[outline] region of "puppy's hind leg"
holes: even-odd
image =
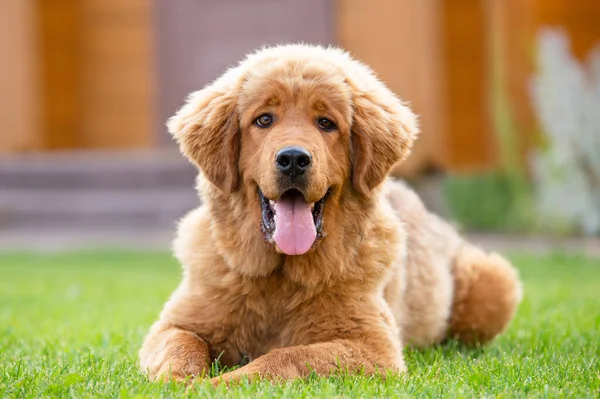
[[[517,271],[513,267],[506,259],[496,254],[487,254],[482,250],[465,242],[459,249],[453,267],[453,274],[455,287],[452,311],[449,326],[449,336],[460,340],[467,344],[486,343],[505,330],[515,313],[516,309],[522,298],[522,290]]]

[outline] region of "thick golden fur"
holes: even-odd
[[[342,369],[369,373],[406,370],[402,353],[403,343],[426,346],[452,336],[470,343],[490,341],[506,328],[520,300],[520,284],[514,268],[497,254],[489,255],[465,242],[450,225],[429,213],[411,190],[399,182],[385,181],[392,166],[407,156],[418,132],[416,117],[368,68],[338,49],[290,45],[264,49],[251,55],[203,90],[193,93],[184,107],[169,121],[169,128],[186,156],[199,167],[198,190],[205,204],[183,218],[173,248],[184,269],[183,279],[151,329],[140,352],[141,365],[153,377],[182,379],[203,375],[216,357],[225,365],[249,364],[216,378],[214,382],[259,377],[270,379],[304,377],[312,371],[324,376]],[[314,158],[303,196],[310,202],[318,201],[329,191],[323,215],[323,235],[305,255],[286,256],[262,234],[258,186],[268,199],[281,195],[273,165],[274,152],[287,145],[301,145],[310,150]],[[276,116],[273,126],[267,130],[256,127],[252,122],[266,110]],[[328,117],[337,124],[337,131],[323,132],[314,123],[319,117]]]

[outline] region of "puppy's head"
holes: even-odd
[[[339,49],[300,45],[288,45],[264,49],[250,55],[236,67],[231,69],[209,86],[191,95],[186,104],[168,123],[169,130],[179,142],[183,153],[197,165],[207,180],[224,195],[234,195],[238,192],[250,197],[248,203],[262,222],[262,232],[277,250],[288,255],[298,255],[308,252],[327,231],[327,216],[344,201],[342,194],[368,198],[374,189],[384,181],[393,166],[407,156],[418,131],[415,115],[388,89],[378,80],[370,69]]]

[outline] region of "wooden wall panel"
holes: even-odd
[[[82,146],[84,141],[81,134],[80,117],[82,109],[80,91],[81,45],[81,26],[79,0],[36,0],[40,59],[39,70],[41,82],[42,106],[43,140],[42,145],[44,149],[74,149]]]
[[[509,117],[508,121],[496,121],[496,132],[500,137],[504,137],[505,145],[509,147],[503,151],[504,166],[517,166],[527,170],[530,149],[540,142],[539,129],[532,108],[530,89],[531,78],[535,72],[536,38],[539,29],[543,27],[561,27],[568,32],[572,53],[581,60],[587,57],[594,46],[600,45],[600,2],[591,0],[487,0],[489,28],[494,35],[497,51],[492,67],[499,73],[500,80],[493,89],[501,92],[491,93],[503,97],[506,115],[496,115],[497,119]],[[512,136],[506,140],[506,128],[511,129]]]
[[[82,32],[81,99],[82,103],[81,132],[84,147],[100,149],[113,148],[143,148],[155,146],[157,140],[157,130],[154,123],[155,107],[155,88],[156,72],[154,64],[154,29],[151,0],[81,0],[82,14]]]
[[[443,63],[444,101],[446,108],[448,168],[453,171],[475,171],[494,167],[497,162],[496,154],[497,144],[493,133],[491,116],[490,91],[489,49],[490,40],[483,1],[479,0],[441,0],[443,50]]]
[[[486,23],[490,38],[488,49],[489,58],[489,91],[488,95],[494,135],[498,144],[497,152],[498,168],[527,170],[529,151],[534,143],[536,127],[531,106],[529,89],[533,70],[533,19],[532,0],[487,0],[486,5]]]
[[[562,26],[569,34],[573,54],[580,59],[584,59],[593,47],[600,44],[600,1],[596,0],[528,0],[533,2],[534,21],[536,28],[543,26]]]
[[[132,149],[152,147],[156,144],[155,109],[154,24],[152,12],[153,0],[36,0],[40,62],[39,69],[42,86],[42,111],[43,119],[41,149]]]
[[[359,59],[370,65],[384,82],[404,100],[408,100],[415,111],[420,115],[421,127],[421,136],[408,160],[398,167],[396,174],[410,175],[429,167],[438,167],[444,165],[446,161],[443,100],[440,94],[442,90],[441,78],[439,0],[375,0],[371,1],[357,0],[339,0],[335,2],[336,28],[336,41]]]
[[[2,98],[0,106],[0,153],[26,151],[40,148],[39,111],[40,107],[39,84],[36,67],[37,63],[37,53],[35,7],[35,0],[1,0],[0,5],[0,51],[2,62],[0,62],[0,94]]]

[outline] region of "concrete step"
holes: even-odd
[[[160,151],[128,152],[63,152],[0,157],[0,190],[22,188],[26,189],[37,188],[57,189],[72,188],[86,189],[91,188],[118,188],[187,187],[193,186],[196,173],[195,168],[175,150],[162,150]]]
[[[71,226],[89,227],[106,226],[135,226],[144,227],[170,225],[191,209],[201,203],[191,186],[187,188],[176,188],[108,189],[104,188],[84,189],[1,189],[0,194],[0,228],[20,226],[24,227]]]
[[[143,152],[75,152],[26,155],[0,158],[0,229],[29,228],[78,228],[82,230],[101,228],[143,228],[160,229],[173,226],[177,219],[200,203],[193,188],[197,171],[177,151],[168,150]]]
[[[4,229],[0,229],[0,251],[32,251],[55,252],[79,250],[99,250],[114,249],[163,251],[170,250],[175,232],[175,224],[159,228],[130,228],[122,226],[118,227],[100,228],[61,227],[35,228],[19,227]]]

